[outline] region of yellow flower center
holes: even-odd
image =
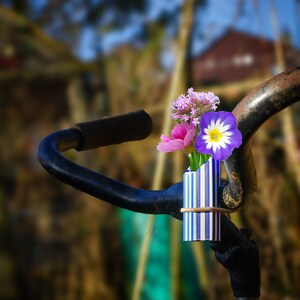
[[[221,140],[222,136],[222,134],[218,128],[214,128],[216,129],[212,129],[208,132],[209,138],[209,142],[219,142]]]

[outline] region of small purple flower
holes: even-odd
[[[197,126],[200,121],[202,114],[211,110],[215,110],[220,102],[219,98],[215,94],[211,92],[194,92],[193,88],[189,88],[186,95],[182,94],[173,102],[172,108],[172,112],[171,117],[176,121],[192,123]]]
[[[234,148],[238,148],[242,142],[242,137],[241,133],[237,128],[236,123],[236,119],[232,113],[223,111],[217,112],[208,112],[202,115],[200,126],[200,134],[196,137],[195,147],[198,152],[205,154],[211,154],[214,159],[219,160],[224,160],[228,158],[231,154]]]

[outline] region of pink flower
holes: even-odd
[[[169,152],[180,151],[182,150],[190,152],[194,150],[193,144],[195,136],[196,130],[196,129],[194,124],[183,123],[175,126],[171,132],[171,138],[163,134],[161,136],[161,140],[162,142],[157,145],[157,149],[161,152]],[[188,149],[188,148],[192,148],[193,149]]]

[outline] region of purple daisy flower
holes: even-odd
[[[196,137],[195,147],[198,152],[205,154],[211,154],[214,159],[219,160],[224,160],[228,158],[231,154],[234,148],[238,148],[242,142],[242,137],[241,132],[237,129],[236,120],[232,113],[223,111],[217,112],[208,112],[203,114],[201,119],[200,126],[200,134]]]

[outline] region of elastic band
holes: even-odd
[[[236,212],[240,210],[240,208],[236,209],[231,209],[215,207],[201,207],[197,208],[182,208],[179,210],[183,213],[188,212],[215,212],[228,213],[232,213]]]

